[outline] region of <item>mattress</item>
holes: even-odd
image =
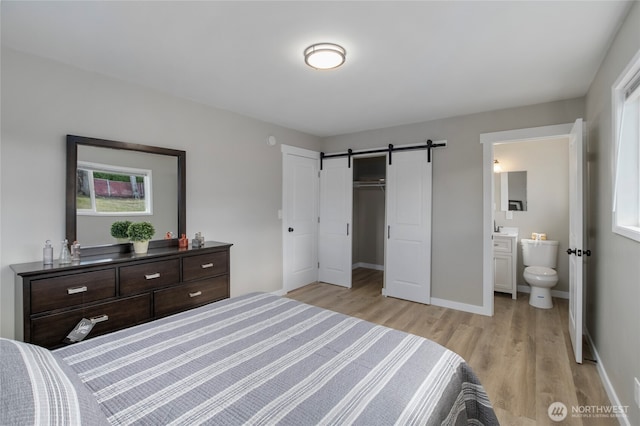
[[[472,371],[460,356],[436,343],[420,337],[271,294],[255,293],[218,302],[152,322],[98,337],[53,351],[53,355],[74,372],[93,395],[110,423],[117,425],[192,425],[201,424],[224,425],[325,425],[458,424],[493,425],[498,423],[485,391]]]

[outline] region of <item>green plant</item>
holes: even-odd
[[[128,229],[132,222],[128,221],[115,221],[111,226],[111,235],[115,238],[128,238]]]
[[[153,225],[149,222],[135,222],[130,224],[127,231],[127,235],[131,241],[145,241],[150,240],[153,236],[155,232]]]

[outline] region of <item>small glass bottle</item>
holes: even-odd
[[[51,245],[51,241],[46,239],[45,246],[43,249],[43,264],[46,265],[52,265],[53,263],[53,248]]]
[[[68,246],[68,240],[65,239],[62,243],[61,251],[59,261],[60,264],[67,264],[71,263],[71,258]]]
[[[78,241],[74,241],[71,247],[71,256],[73,261],[76,262],[80,261],[80,244]]]

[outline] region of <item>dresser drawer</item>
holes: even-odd
[[[51,348],[61,345],[63,340],[82,318],[91,319],[106,316],[107,320],[96,323],[88,337],[93,337],[127,327],[152,319],[150,294],[141,295],[67,311],[62,313],[44,316],[32,319],[31,324],[31,343]]]
[[[179,275],[180,259],[172,259],[162,261],[152,262],[120,268],[120,294],[125,295],[138,294],[149,290],[161,288],[176,284],[180,281]]]
[[[50,310],[70,307],[109,298],[115,297],[116,293],[115,278],[115,268],[49,278],[31,280],[31,313],[38,313]]]
[[[496,252],[502,252],[511,253],[512,249],[512,238],[511,238],[494,237],[493,244],[495,253]]]
[[[154,292],[154,312],[156,317],[164,316],[184,310],[199,306],[229,297],[228,275],[206,279],[181,285],[173,288],[161,290]]]
[[[228,273],[228,252],[215,252],[206,254],[184,257],[183,260],[183,281],[187,281],[224,274]]]

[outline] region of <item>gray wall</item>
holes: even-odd
[[[433,178],[432,243],[432,297],[474,305],[482,306],[483,196],[483,150],[479,140],[482,133],[559,124],[570,123],[583,116],[584,98],[576,99],[437,120],[328,138],[324,139],[324,151],[328,153],[344,151],[349,148],[358,149],[384,147],[391,143],[395,145],[445,139],[449,141],[447,148],[437,148],[434,153]]]
[[[546,233],[548,240],[559,240],[557,269],[559,282],[552,290],[569,292],[569,257],[564,253],[569,246],[569,151],[568,138],[542,141],[501,144],[494,146],[494,158],[497,158],[505,171],[527,171],[527,211],[512,211],[513,219],[508,220],[504,211],[500,211],[500,192],[495,192],[496,209],[494,215],[497,225],[519,228],[519,239],[530,238],[532,232]],[[527,285],[523,278],[524,266],[523,267],[521,244],[518,243],[518,266],[516,277],[518,285]],[[494,180],[499,188],[500,177],[494,173]]]
[[[640,299],[640,243],[613,233],[612,228],[612,153],[613,147],[611,118],[611,87],[631,59],[640,48],[640,4],[636,1],[606,56],[586,96],[586,121],[588,128],[588,159],[589,201],[588,234],[589,246],[593,253],[587,263],[587,296],[586,323],[607,374],[622,405],[629,406],[629,420],[632,425],[640,425],[640,411],[634,401],[633,392],[633,377],[640,379],[640,310],[638,306]]]
[[[207,239],[234,243],[231,252],[231,295],[237,295],[252,291],[275,291],[282,288],[282,263],[281,222],[278,217],[282,196],[282,155],[279,146],[269,147],[266,142],[268,135],[275,135],[279,143],[320,150],[320,140],[312,136],[163,94],[94,73],[87,72],[48,60],[3,48],[1,66],[2,101],[1,194],[0,336],[14,336],[14,277],[9,264],[41,260],[44,240],[62,241],[65,230],[65,135],[72,134],[181,149],[187,151],[187,231],[190,238],[200,230]],[[59,256],[59,242],[54,247],[54,255]]]
[[[383,267],[384,263],[385,195],[382,188],[378,187],[366,187],[362,188],[354,189],[353,200],[353,227],[352,258],[353,264],[361,263]]]

